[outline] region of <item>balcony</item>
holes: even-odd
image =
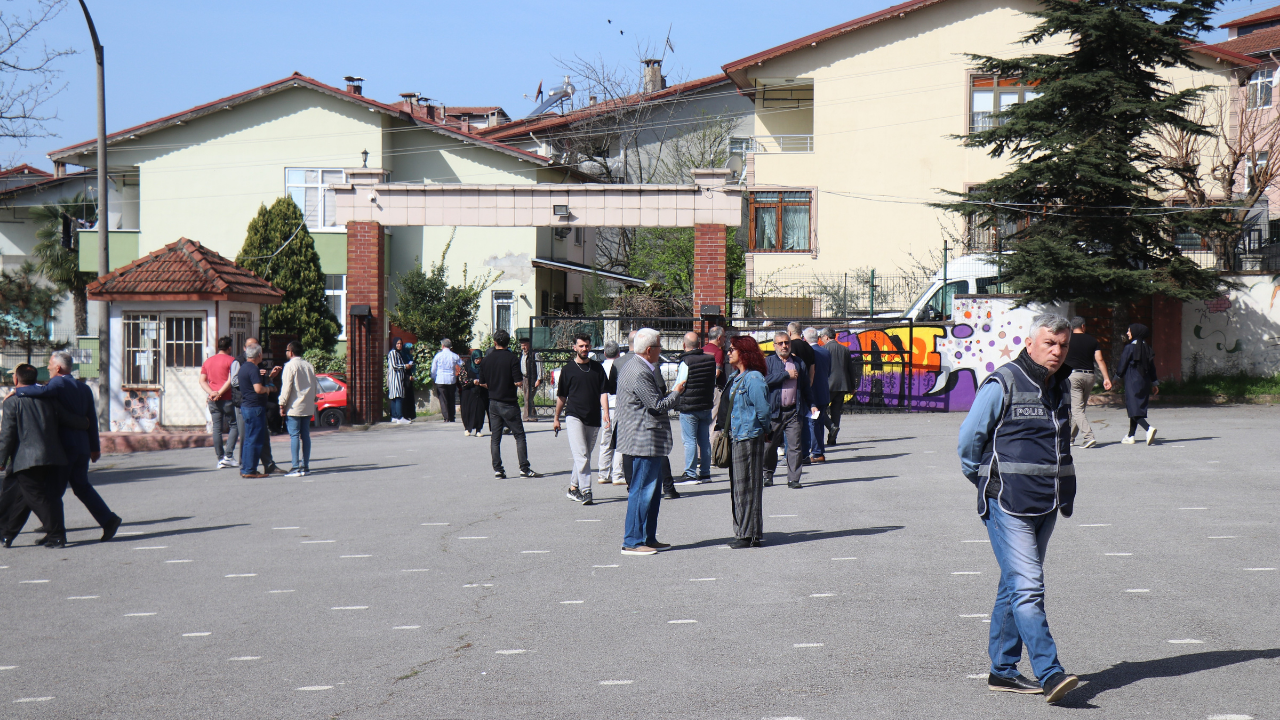
[[[767,135],[730,138],[730,154],[769,153],[812,153],[814,146],[814,137],[811,133],[806,135]]]

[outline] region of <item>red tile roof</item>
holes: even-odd
[[[1280,49],[1280,27],[1275,27],[1253,32],[1247,35],[1216,43],[1216,47],[1222,48],[1235,53],[1246,56]]]
[[[451,115],[461,115],[465,114],[480,115],[486,115],[502,109],[500,106],[446,106],[446,114]]]
[[[94,281],[87,289],[89,299],[110,301],[129,300],[164,301],[225,300],[266,304],[280,304],[285,293],[253,273],[193,240],[182,238]]]
[[[1280,6],[1276,6],[1220,25],[1221,28],[1228,28],[1245,26],[1264,22],[1275,19],[1280,19]]]
[[[598,103],[561,114],[549,113],[530,118],[521,119],[478,130],[478,134],[489,139],[502,140],[525,137],[529,134],[558,128],[625,107],[664,100],[728,81],[724,75],[714,75],[674,85],[653,93],[639,93]]]
[[[5,170],[0,170],[0,178],[16,175],[32,175],[47,178],[52,176],[52,174],[26,164],[22,164]]]

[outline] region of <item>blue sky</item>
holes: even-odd
[[[415,91],[450,105],[500,105],[516,118],[534,109],[524,94],[532,96],[540,81],[553,88],[563,75],[556,58],[599,58],[609,64],[637,67],[637,44],[661,45],[670,25],[675,54],[668,54],[664,69],[671,82],[716,74],[722,64],[897,3],[893,0],[814,1],[799,7],[759,0],[741,0],[730,4],[700,0],[648,0],[644,2],[451,2],[284,0],[200,2],[145,0],[87,0],[106,50],[108,130],[114,132],[298,72],[337,86],[348,73],[365,77],[365,94],[380,101],[397,101],[401,92]],[[94,137],[96,132],[94,63],[89,38],[78,4],[73,1],[47,29],[43,39],[52,47],[72,47],[81,53],[61,60],[66,89],[51,103],[59,118],[47,126],[60,137],[31,139],[25,148],[13,141],[0,140],[0,160],[51,169],[46,152]],[[1220,21],[1236,18],[1280,3],[1239,0],[1224,3]],[[33,0],[4,2],[6,13],[18,10]],[[1208,39],[1225,39],[1221,30]]]

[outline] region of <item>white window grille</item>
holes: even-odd
[[[158,314],[128,313],[123,315],[124,337],[124,370],[123,385],[128,386],[158,386],[160,366],[160,326]]]
[[[286,191],[302,211],[308,228],[312,230],[326,229],[333,230],[343,230],[336,222],[336,204],[335,193],[328,186],[346,182],[345,171],[341,169],[325,169],[287,168],[286,173]]]
[[[495,334],[498,330],[505,330],[510,334],[514,334],[515,303],[513,291],[492,291],[494,317],[493,326]]]

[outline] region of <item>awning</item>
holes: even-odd
[[[595,275],[608,280],[612,280],[627,285],[641,287],[647,285],[647,281],[629,276],[597,269],[577,263],[537,258],[533,258],[530,263],[535,267],[539,267],[584,275]]]

